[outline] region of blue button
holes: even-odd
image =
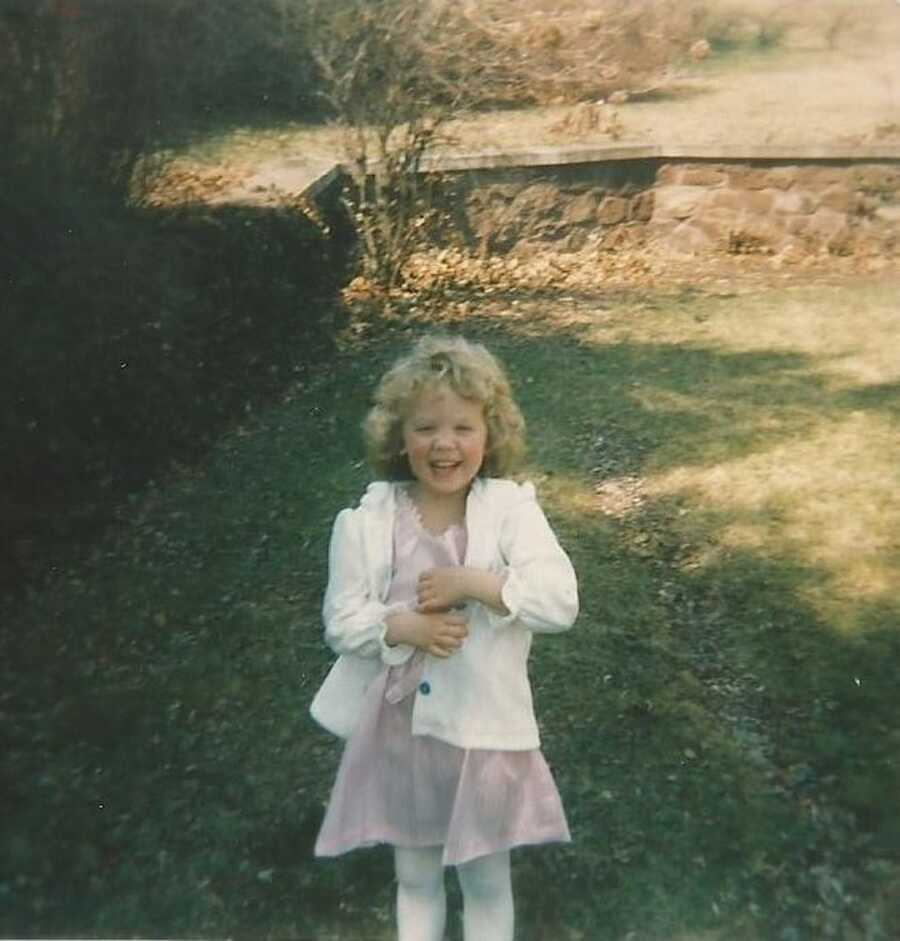
[[[419,686],[419,691],[424,695],[430,694],[431,689],[430,684],[426,681],[422,681]]]

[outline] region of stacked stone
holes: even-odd
[[[551,241],[555,250],[578,251],[590,243],[601,243],[605,238],[617,233],[620,240],[624,229],[632,231],[636,241],[653,215],[653,192],[629,181],[614,185],[600,185],[587,180],[583,182],[551,182],[499,183],[471,188],[464,203],[468,225],[484,250],[491,252],[526,251]]]
[[[650,156],[638,159],[587,162],[565,166],[484,168],[457,174],[453,211],[472,241],[486,253],[554,251],[579,251],[587,247],[614,250],[649,243],[682,253],[729,252],[807,256],[818,253],[900,255],[900,164],[897,160],[809,158],[793,163],[772,158],[686,158],[661,161]]]
[[[649,234],[656,240],[680,252],[695,253],[722,250],[734,253],[807,254],[826,252],[837,255],[891,253],[900,250],[900,167],[890,164],[870,164],[762,166],[713,163],[666,163],[658,170]]]

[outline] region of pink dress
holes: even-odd
[[[418,650],[403,666],[386,668],[370,685],[359,723],[346,744],[325,817],[315,847],[316,856],[335,856],[356,848],[383,843],[410,848],[444,845],[443,865],[457,865],[477,857],[527,844],[567,842],[571,839],[558,791],[540,750],[510,751],[460,748],[429,736],[411,735],[412,710],[425,655]],[[458,524],[438,537],[425,530],[411,501],[404,495],[399,499],[394,528],[394,572],[387,604],[405,603],[414,608],[416,580],[421,572],[431,567],[463,564],[466,539],[465,528]]]

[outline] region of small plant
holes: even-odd
[[[729,254],[743,255],[750,254],[767,254],[771,251],[768,242],[764,236],[743,228],[731,230],[728,235],[727,250]]]
[[[772,49],[782,43],[787,29],[787,24],[778,12],[772,12],[760,20],[755,41],[756,46],[762,50]]]
[[[841,7],[832,13],[824,31],[824,35],[828,49],[832,51],[836,49],[841,39],[846,33],[854,21],[854,12],[852,8],[848,7]]]
[[[624,130],[618,111],[603,101],[596,102],[581,102],[550,128],[554,133],[577,138],[588,135],[602,134],[616,141],[622,137]]]
[[[703,31],[711,49],[720,53],[734,52],[741,49],[771,50],[782,44],[788,25],[781,12],[773,10],[754,16],[737,7],[720,9],[713,13],[708,10]]]

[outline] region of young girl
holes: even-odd
[[[382,378],[365,425],[371,460],[382,481],[370,484],[357,509],[344,509],[336,518],[331,541],[324,615],[326,640],[339,657],[311,706],[312,715],[327,729],[348,739],[316,846],[316,855],[331,856],[382,842],[394,846],[399,941],[441,941],[445,920],[444,866],[456,865],[464,901],[463,921],[465,941],[509,941],[514,933],[509,849],[518,845],[569,841],[570,835],[557,790],[541,752],[526,667],[533,632],[562,632],[574,623],[578,606],[575,572],[536,502],[534,487],[504,479],[522,453],[524,424],[501,366],[485,348],[458,338],[424,338]]]

